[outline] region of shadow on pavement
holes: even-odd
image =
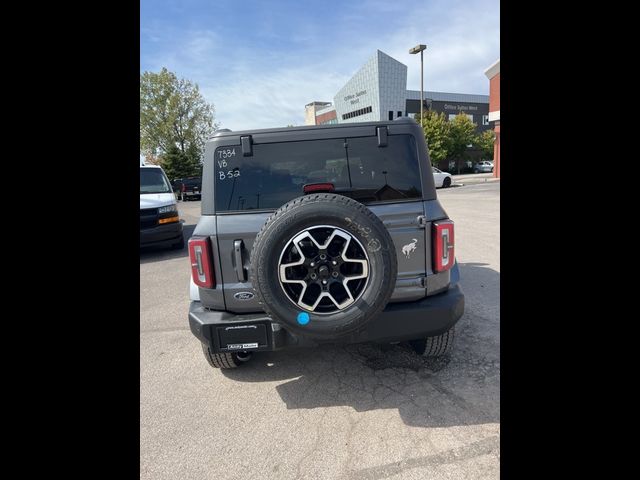
[[[233,380],[245,382],[262,382],[290,380],[275,386],[276,390],[289,409],[308,409],[337,406],[348,406],[359,412],[381,409],[397,409],[406,425],[421,427],[441,427],[499,422],[500,357],[499,314],[493,318],[485,318],[471,307],[467,309],[457,326],[456,344],[451,355],[440,359],[430,359],[419,356],[405,343],[394,345],[365,344],[341,346],[335,345],[306,349],[259,353],[248,364],[234,370],[222,370],[223,374]],[[466,294],[477,295],[478,285],[487,285],[488,291],[499,292],[500,274],[481,263],[460,264],[462,284]],[[487,296],[486,303],[499,305],[499,294]]]
[[[168,247],[140,247],[140,264],[142,264],[159,261],[182,257],[188,257],[188,251],[186,243],[192,235],[196,225],[194,223],[189,225],[183,225],[183,233],[185,240],[185,248],[178,250],[173,250]]]

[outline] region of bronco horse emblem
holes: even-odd
[[[410,253],[416,250],[417,240],[418,239],[413,238],[411,243],[407,244],[402,247],[402,252],[406,257],[408,260],[410,257]]]

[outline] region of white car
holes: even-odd
[[[176,249],[183,249],[185,245],[182,222],[180,220],[176,198],[166,174],[161,167],[152,165],[148,166],[140,165],[140,247],[153,246],[166,246]]]
[[[435,187],[437,188],[442,187],[446,188],[451,186],[452,181],[452,177],[450,173],[443,172],[437,168],[433,167],[432,168],[434,179]]]
[[[493,172],[493,167],[494,169],[493,163],[489,161],[481,161],[476,164],[474,168],[474,172],[477,173],[488,173]]]

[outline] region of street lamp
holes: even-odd
[[[408,50],[410,54],[415,54],[420,53],[421,57],[421,87],[420,94],[421,92],[420,99],[420,114],[421,124],[422,126],[423,112],[423,102],[424,104],[423,95],[423,52],[427,47],[426,45],[420,44]]]

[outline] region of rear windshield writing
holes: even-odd
[[[378,147],[376,137],[320,140],[253,145],[253,156],[244,157],[239,146],[218,148],[215,152],[215,179],[216,211],[229,211],[263,209],[276,209],[293,198],[303,195],[303,185],[308,184],[329,182],[334,184],[336,192],[364,203],[422,198],[421,185],[415,140],[411,135],[389,135],[387,147]]]

